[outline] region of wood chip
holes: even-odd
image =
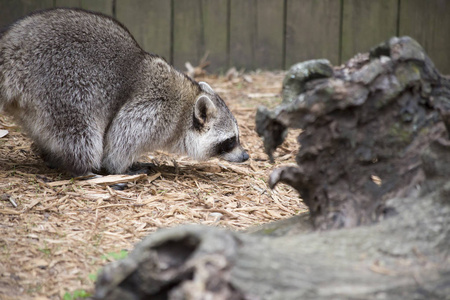
[[[279,94],[277,93],[251,93],[247,95],[250,98],[271,98],[279,96]]]
[[[111,185],[121,183],[133,182],[147,177],[147,174],[138,174],[136,175],[109,175],[91,179],[79,181],[72,180],[68,180],[58,181],[47,183],[48,186],[53,187],[71,184],[75,183],[80,186],[85,185],[97,184],[104,185]]]
[[[21,214],[21,212],[12,210],[10,209],[0,209],[0,214],[9,215],[17,215]]]

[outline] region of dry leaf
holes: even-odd
[[[5,137],[7,134],[8,136],[9,131],[7,130],[0,129],[0,138]]]

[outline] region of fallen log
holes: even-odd
[[[450,246],[450,208],[447,202],[444,206],[436,202],[437,194],[431,194],[422,198],[395,198],[388,202],[401,213],[375,225],[348,229],[278,237],[242,233],[204,226],[185,226],[157,231],[141,242],[126,259],[106,266],[97,282],[96,299],[297,299],[448,299],[450,294],[450,261],[448,253]],[[449,195],[450,189],[448,185],[446,189],[439,192]]]

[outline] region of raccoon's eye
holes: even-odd
[[[236,147],[237,141],[236,137],[234,136],[233,136],[218,144],[217,144],[216,148],[216,152],[218,155],[230,152],[231,151]]]

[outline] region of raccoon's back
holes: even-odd
[[[108,17],[80,10],[66,9],[54,9],[33,14],[14,23],[1,35],[0,43],[0,110],[2,105],[6,106],[15,100],[14,106],[23,107],[29,106],[64,107],[67,111],[80,110],[109,114],[127,98],[145,54],[128,31],[116,21]]]

